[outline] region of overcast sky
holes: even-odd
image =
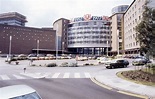
[[[64,18],[69,19],[76,17],[81,17],[86,14],[90,14],[96,16],[103,16],[103,15],[107,16],[111,16],[111,9],[116,6],[125,4],[129,5],[131,4],[133,0],[0,0],[0,13],[13,12],[17,12],[27,17],[28,23],[27,21],[26,26],[33,27],[52,27],[54,21],[55,21],[60,18]]]

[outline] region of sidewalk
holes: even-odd
[[[144,95],[151,97],[151,99],[155,99],[155,87],[153,87],[145,85],[137,84],[133,82],[130,82],[121,78],[117,77],[116,73],[120,71],[130,70],[132,70],[128,68],[124,68],[122,69],[110,69],[104,70],[98,73],[95,77],[96,80],[103,84],[119,90],[125,91],[137,94]]]

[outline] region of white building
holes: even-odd
[[[137,25],[141,20],[142,18],[142,14],[144,9],[143,8],[146,0],[134,0],[127,10],[124,15],[124,49],[126,52],[124,53],[129,54],[139,54],[139,50],[140,46],[138,42],[136,42],[136,33],[135,29]],[[147,4],[151,7],[155,7],[155,0],[150,0],[150,4]]]
[[[87,14],[82,17],[74,18],[73,18],[69,24],[68,31],[68,47],[69,51],[71,51],[80,54],[98,54],[103,55],[107,53],[107,47],[109,51],[110,50],[111,44],[111,37],[110,22],[109,17],[103,16],[92,16],[89,14]]]

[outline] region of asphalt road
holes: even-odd
[[[103,88],[99,86],[94,83],[89,79],[62,79],[49,79],[44,78],[40,79],[18,80],[0,81],[0,87],[2,87],[10,85],[25,84],[32,87],[32,88],[36,89],[39,94],[40,94],[43,99],[141,99],[139,98],[130,96],[118,93],[117,92],[106,89]]]

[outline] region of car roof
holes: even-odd
[[[123,58],[117,58],[119,59],[114,59],[117,60],[127,60]]]
[[[29,94],[34,92],[36,91],[32,88],[26,85],[11,85],[13,86],[9,86],[0,88],[0,99],[6,99],[15,97],[25,95],[25,94]]]

